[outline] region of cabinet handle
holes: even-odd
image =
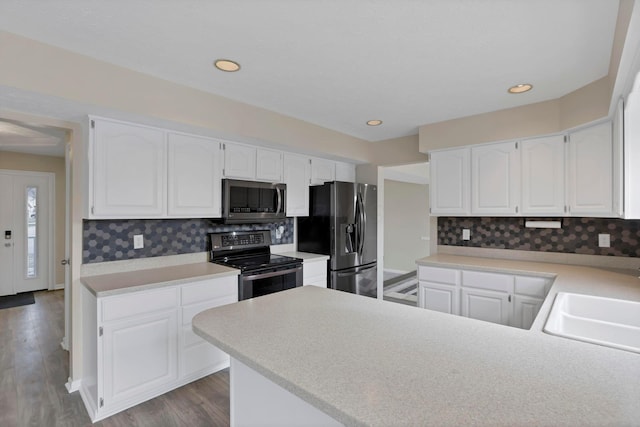
[[[511,302],[511,295],[508,295],[508,302]]]

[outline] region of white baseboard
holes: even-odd
[[[63,283],[59,283],[61,284],[55,284],[54,287],[53,291],[54,290],[63,290],[65,288],[65,284]]]
[[[69,393],[71,393],[75,392],[79,390],[81,385],[81,380],[73,380],[70,378],[68,378],[68,382],[64,384]]]

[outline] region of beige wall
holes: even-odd
[[[65,162],[64,158],[48,156],[43,156],[28,154],[3,151],[0,151],[0,169],[7,169],[24,171],[51,172],[55,174],[55,234],[54,232],[56,260],[54,260],[55,280],[55,285],[64,284],[64,267],[58,262],[64,258],[65,237],[65,212],[66,208],[65,193],[66,178],[65,173]]]
[[[416,270],[415,260],[429,255],[429,242],[421,238],[430,236],[429,223],[428,185],[401,182],[390,180],[384,180],[384,269],[407,271],[412,271]]]
[[[498,141],[555,133],[608,116],[611,92],[610,78],[605,77],[558,99],[456,119],[426,125],[419,128],[419,151],[425,153],[430,150]]]

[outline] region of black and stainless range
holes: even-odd
[[[211,247],[210,256],[211,262],[241,270],[238,281],[238,299],[243,300],[301,286],[303,278],[303,267],[301,259],[270,253],[271,235],[270,230],[260,230],[256,231],[243,231],[216,233],[209,233]]]

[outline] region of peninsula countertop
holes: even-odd
[[[239,270],[208,262],[199,262],[165,267],[153,268],[83,277],[79,279],[89,291],[97,297],[102,297],[180,284],[193,281],[239,274]]]
[[[194,317],[193,326],[196,333],[257,372],[346,425],[361,426],[433,425],[636,425],[640,419],[640,354],[598,346],[548,335],[534,330],[524,330],[316,287],[308,286],[269,295],[205,311]],[[579,274],[580,269],[556,274]]]

